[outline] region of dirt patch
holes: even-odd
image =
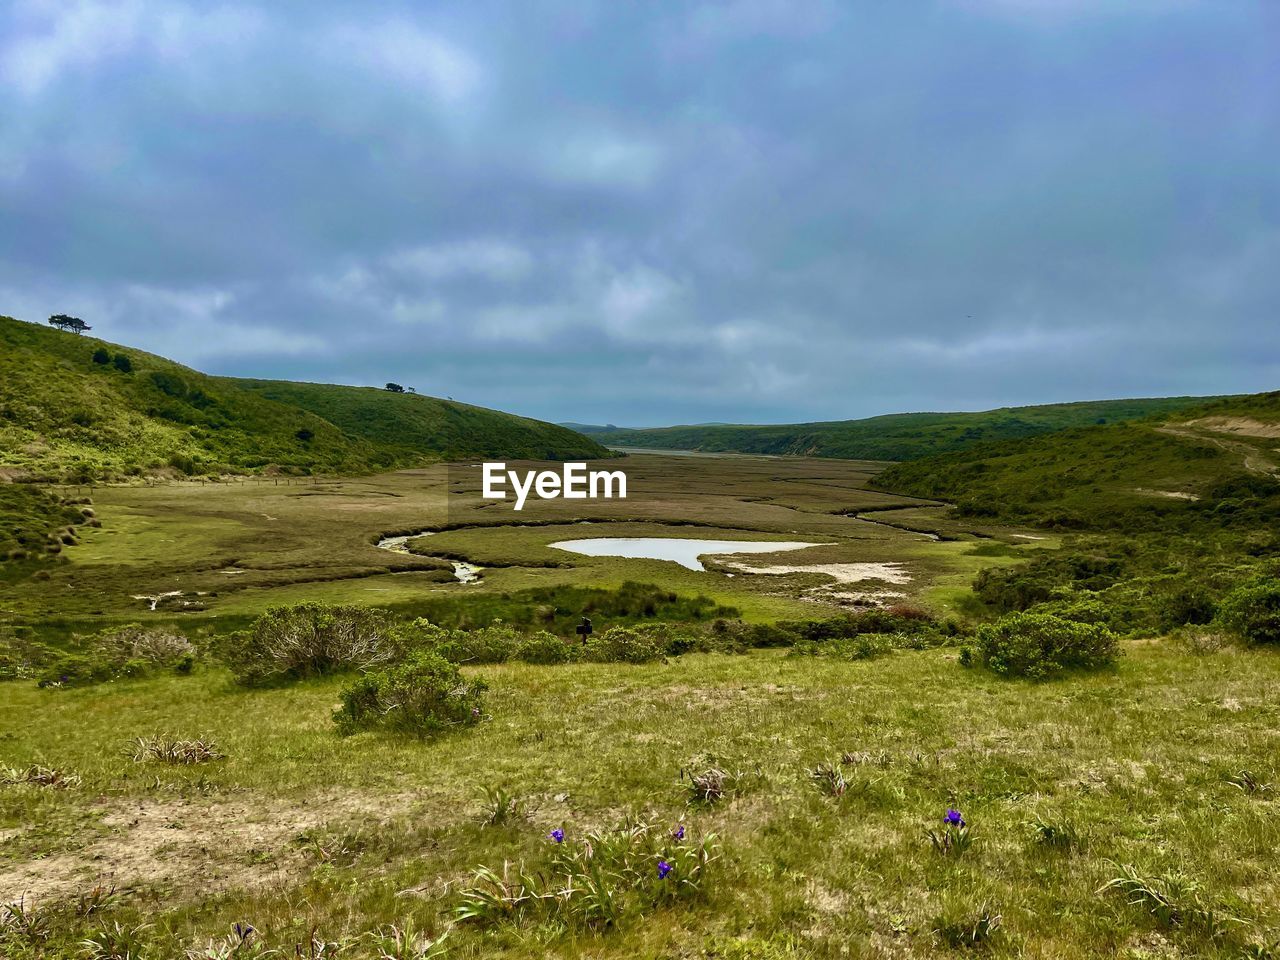
[[[912,578],[903,568],[901,563],[886,562],[836,563],[804,565],[784,565],[754,566],[739,562],[726,562],[724,565],[741,572],[768,575],[807,574],[819,574],[828,576],[840,583],[855,583],[873,580],[894,584],[909,584]]]
[[[1161,497],[1169,499],[1176,499],[1190,501],[1197,501],[1201,498],[1197,495],[1182,491],[1174,491],[1156,490],[1144,488],[1134,488],[1134,492],[1144,495]]]
[[[1209,417],[1188,422],[1188,426],[1197,426],[1214,432],[1269,439],[1280,439],[1280,424],[1264,422],[1242,417]]]
[[[429,796],[425,795],[324,794],[296,801],[177,799],[139,799],[105,805],[101,823],[110,832],[77,853],[0,865],[0,902],[13,902],[22,897],[28,904],[67,897],[99,884],[114,885],[121,893],[146,884],[207,893],[218,890],[252,888],[285,881],[296,875],[304,862],[304,846],[298,838],[324,828],[379,825]]]

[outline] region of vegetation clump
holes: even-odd
[[[469,681],[462,677],[457,665],[432,652],[419,650],[401,664],[364,674],[341,692],[341,705],[332,718],[343,736],[366,730],[387,730],[425,737],[435,735],[452,728],[478,723],[483,717],[484,694],[487,688],[482,681]]]
[[[470,886],[463,891],[455,915],[459,921],[489,926],[504,923],[522,925],[552,922],[597,929],[615,927],[625,919],[706,895],[711,866],[719,857],[719,847],[713,833],[695,839],[681,824],[670,830],[646,821],[629,821],[612,830],[588,832],[578,841],[563,828],[554,829],[547,837],[550,854],[543,864],[533,867],[504,863],[501,871],[483,866],[474,874]]]
[[[179,673],[189,673],[193,668],[197,655],[196,647],[183,635],[166,627],[149,627],[134,623],[115,628],[107,629],[79,643],[75,650],[48,651],[44,659],[39,682],[42,687],[65,687],[104,682],[117,679],[142,677],[161,669],[169,669]]]
[[[976,657],[980,664],[995,673],[1004,676],[1044,679],[1073,670],[1097,670],[1114,664],[1119,655],[1118,638],[1112,631],[1098,624],[1079,623],[1048,614],[1032,613],[1010,614],[993,624],[982,625],[977,632]]]
[[[293,606],[272,608],[256,620],[250,629],[234,637],[223,655],[238,681],[247,685],[260,685],[349,670],[374,668],[394,662],[402,653],[391,616],[384,611],[365,607],[305,603]]]
[[[225,757],[213,740],[206,738],[178,739],[157,735],[135,738],[130,744],[130,753],[134,761],[139,763],[151,761],[182,765],[190,765],[214,761]]]
[[[1224,598],[1218,612],[1218,619],[1224,626],[1250,643],[1263,644],[1280,644],[1280,580],[1268,578],[1239,587]]]

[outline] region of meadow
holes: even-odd
[[[0,710],[0,895],[5,958],[450,957],[727,958],[993,956],[1274,956],[1280,927],[1276,874],[1277,658],[1274,648],[1242,645],[1217,628],[1126,631],[1114,665],[1037,682],[998,676],[972,661],[974,627],[1001,610],[971,585],[1057,561],[1076,546],[1071,534],[958,513],[937,502],[873,487],[883,462],[633,454],[610,464],[629,473],[629,500],[531,501],[523,512],[479,497],[480,467],[465,462],[360,478],[237,479],[64,490],[92,502],[93,518],[57,556],[11,572],[0,586],[0,634],[12,648]],[[238,655],[255,619],[272,607],[313,601],[380,608],[397,624],[419,616],[450,627],[546,631],[567,641],[584,613],[604,637],[672,628],[692,637],[640,662],[480,662],[460,656],[463,682],[488,686],[470,721],[426,738],[384,729],[339,729],[334,709],[349,701],[355,674],[338,670],[247,685]],[[813,541],[807,550],[746,556],[750,564],[889,570],[894,576],[836,585],[822,572],[747,575],[720,556],[697,572],[670,562],[581,556],[548,545],[595,535]],[[93,655],[93,638],[133,622],[195,644],[175,665],[86,679],[24,672],[21,656]],[[897,618],[848,641],[831,640],[826,624],[859,624],[887,605]],[[478,583],[457,582],[454,561],[481,567]],[[395,535],[410,553],[378,548]]]

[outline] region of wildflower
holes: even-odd
[[[563,842],[565,837],[565,832],[561,828],[557,828],[548,833],[548,838],[551,839],[558,844]]]
[[[679,824],[672,832],[672,837],[677,841],[682,841],[685,836],[685,828],[683,824]]]
[[[658,877],[661,880],[666,878],[673,868],[666,860],[660,860],[657,867]]]
[[[233,926],[233,930],[240,941],[246,940],[249,936],[255,932],[255,928],[250,924],[237,922]]]
[[[948,808],[944,817],[944,822],[950,826],[956,826],[962,828],[966,826],[966,822],[959,811],[953,808]]]

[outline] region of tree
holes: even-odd
[[[132,373],[133,367],[130,358],[126,355],[121,353],[115,355],[113,359],[113,364],[117,370],[126,373]]]
[[[385,385],[385,389],[390,392],[397,393],[404,393],[405,389],[402,385],[393,382],[389,382]]]
[[[295,437],[301,442],[306,443],[313,439],[314,435],[314,432],[308,428],[304,427],[295,432]]]
[[[93,363],[101,365],[108,365],[111,361],[111,356],[108,351],[100,347],[94,351],[92,357]]]
[[[65,331],[73,331],[78,334],[93,329],[81,319],[61,314],[50,316],[48,324]]]

